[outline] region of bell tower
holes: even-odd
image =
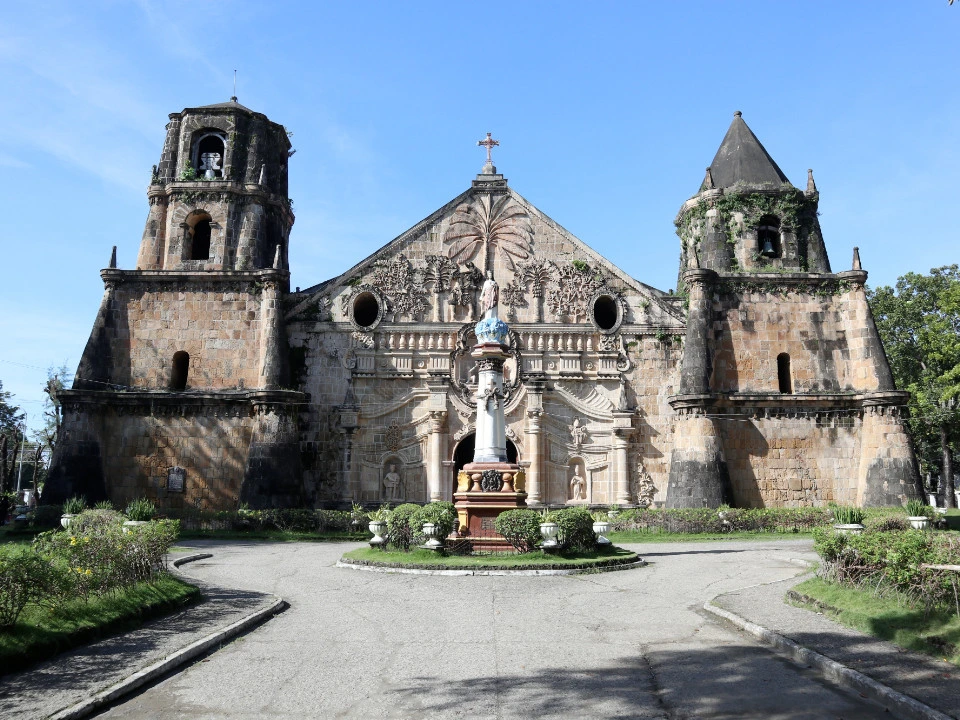
[[[721,273],[761,273],[765,272],[830,273],[830,268],[817,215],[819,195],[810,169],[804,192],[793,186],[768,153],[737,111],[697,194],[683,205],[675,221],[681,242],[680,285],[685,270],[706,269]]]
[[[288,239],[294,219],[288,194],[288,161],[291,146],[284,127],[238,103],[235,96],[228,102],[193,108],[170,114],[160,164],[154,168],[148,193],[150,208],[137,259],[137,270],[200,271],[254,270],[272,267],[278,246],[282,267],[287,267]]]

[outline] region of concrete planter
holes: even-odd
[[[443,541],[437,538],[437,526],[433,523],[424,523],[423,528],[423,533],[427,539],[423,547],[432,550],[441,550],[443,547]]]
[[[386,521],[371,521],[368,526],[369,531],[373,534],[373,538],[369,541],[370,547],[379,547],[385,545],[386,540],[383,536],[386,532],[387,525]]]
[[[858,523],[854,524],[836,524],[833,526],[836,532],[842,534],[862,534],[864,530],[864,525]]]
[[[73,514],[63,514],[61,518],[61,524],[64,529],[68,528],[72,520],[76,516]]]
[[[928,517],[924,516],[908,516],[908,520],[912,528],[924,530],[928,528],[930,521]]]
[[[540,530],[543,540],[542,545],[542,549],[547,552],[555,551],[559,548],[559,544],[556,538],[559,531],[559,527],[556,523],[550,522],[540,523]]]
[[[605,537],[605,534],[610,532],[610,523],[606,521],[597,521],[593,523],[592,528],[597,537],[597,545],[600,546],[610,545],[611,541]]]
[[[123,523],[123,532],[128,533],[138,529],[141,527],[149,524],[149,521],[128,520]]]

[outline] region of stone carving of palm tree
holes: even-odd
[[[530,237],[532,230],[528,215],[518,204],[512,203],[510,195],[496,196],[485,194],[480,196],[476,203],[460,205],[456,210],[444,238],[444,242],[453,242],[448,251],[448,258],[459,263],[472,259],[477,252],[481,252],[480,268],[484,271],[491,269],[492,255],[499,254],[512,270],[515,266],[515,259],[527,259],[530,255]]]
[[[551,262],[542,258],[529,261],[519,266],[518,273],[523,282],[529,284],[531,288],[531,293],[534,298],[537,311],[537,322],[543,322],[543,301],[546,285],[558,275],[557,267]]]

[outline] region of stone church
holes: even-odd
[[[232,100],[170,114],[164,146],[148,191],[149,210],[134,269],[118,269],[115,254],[101,274],[106,290],[72,387],[63,393],[64,423],[43,500],[54,503],[76,492],[122,504],[144,494],[166,508],[228,509],[249,506],[342,506],[348,503],[451,500],[458,470],[473,459],[477,372],[470,354],[480,288],[489,270],[500,286],[500,315],[511,327],[503,398],[509,459],[525,469],[528,505],[605,504],[681,507],[823,505],[830,501],[861,505],[899,504],[918,493],[917,468],[902,416],[908,397],[896,389],[864,294],[865,273],[855,250],[851,270],[832,272],[817,216],[819,194],[809,170],[804,190],[793,186],[737,112],[695,195],[682,204],[676,217],[680,262],[676,294],[661,291],[627,275],[524,199],[493,166],[487,135],[487,163],[463,192],[344,273],[291,293],[287,258],[294,217],[286,187],[291,146],[283,126]]]

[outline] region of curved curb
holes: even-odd
[[[48,720],[73,720],[85,717],[102,707],[201,655],[218,645],[261,623],[285,609],[287,603],[277,595],[271,604],[175,652],[82,701],[48,716]],[[177,569],[183,564],[214,556],[208,552],[179,558],[171,563]]]
[[[728,621],[767,644],[784,653],[796,662],[811,666],[828,679],[842,686],[856,691],[871,699],[887,705],[900,717],[916,720],[954,720],[952,716],[943,713],[911,697],[893,689],[867,676],[815,651],[805,647],[767,628],[749,621],[708,601],[702,609]]]
[[[563,576],[581,574],[591,574],[605,572],[612,572],[646,566],[647,562],[641,559],[636,561],[617,565],[591,568],[551,569],[532,569],[518,570],[469,568],[459,569],[441,569],[433,570],[414,568],[402,568],[385,566],[363,565],[345,562],[341,560],[337,562],[336,567],[355,570],[387,574],[432,575],[456,577],[469,576]]]

